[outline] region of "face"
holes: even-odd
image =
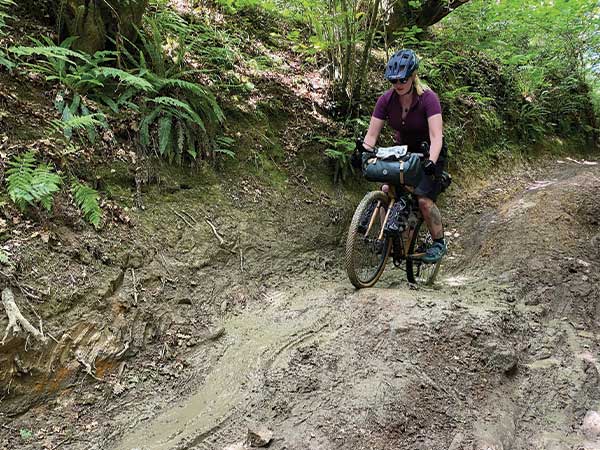
[[[401,95],[405,95],[411,92],[413,86],[415,74],[413,73],[406,81],[404,84],[399,81],[397,81],[392,85],[397,94]]]

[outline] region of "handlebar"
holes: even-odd
[[[356,150],[359,154],[366,153],[373,154],[371,155],[375,156],[380,147],[372,147],[370,150],[365,148],[363,140],[360,138],[356,138]],[[421,152],[407,152],[407,154],[415,154],[421,158],[425,158],[429,157],[430,152],[429,151],[430,147],[429,142],[423,141],[420,146]]]

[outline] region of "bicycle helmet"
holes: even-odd
[[[385,72],[385,78],[389,81],[406,79],[412,75],[418,68],[419,64],[418,58],[413,50],[403,49],[393,54],[387,64]]]

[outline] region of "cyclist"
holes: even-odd
[[[375,106],[363,144],[367,148],[373,148],[386,121],[395,131],[395,140],[398,145],[407,145],[410,152],[420,152],[422,142],[428,143],[430,149],[429,158],[423,165],[425,176],[414,192],[418,199],[419,207],[434,241],[421,260],[426,263],[437,263],[447,251],[444,235],[441,214],[435,202],[442,188],[440,177],[446,165],[446,150],[443,143],[443,126],[441,106],[437,94],[419,80],[417,73],[419,61],[414,51],[403,49],[393,54],[386,66],[385,77],[392,84],[392,88],[381,95]]]

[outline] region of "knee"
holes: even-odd
[[[419,197],[418,200],[419,207],[421,211],[424,215],[428,214],[434,204],[432,200],[426,197]]]

